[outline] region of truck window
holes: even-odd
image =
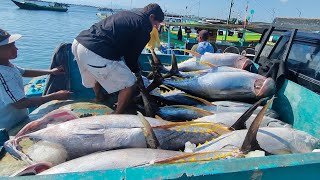
[[[289,69],[307,76],[314,79],[319,80],[320,80],[320,54],[319,52],[320,48],[315,45],[311,44],[301,43],[298,42],[293,44],[288,60],[288,67]]]

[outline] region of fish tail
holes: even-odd
[[[257,139],[257,135],[259,127],[262,121],[265,114],[269,107],[272,103],[275,98],[274,96],[273,96],[262,109],[258,114],[249,128],[243,143],[240,149],[241,152],[246,153],[256,150],[263,150],[258,143]]]
[[[22,137],[20,137],[17,139],[10,140],[4,143],[4,146],[6,150],[10,155],[16,159],[21,160],[22,160],[27,163],[29,164],[33,164],[34,163],[32,159],[31,159],[25,154],[21,151],[18,149],[22,149],[21,148],[18,143]]]

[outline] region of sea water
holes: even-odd
[[[20,40],[15,43],[18,48],[18,58],[11,62],[23,68],[38,69],[48,69],[50,65],[54,49],[62,42],[72,43],[74,39],[82,30],[90,28],[90,26],[100,20],[96,15],[98,12],[97,8],[91,7],[70,5],[68,12],[41,11],[33,10],[27,10],[19,9],[14,3],[9,0],[0,0],[0,28],[5,30],[12,34],[18,33],[23,36]],[[23,79],[25,84],[31,79],[27,78]]]

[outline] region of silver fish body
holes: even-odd
[[[318,149],[320,145],[320,140],[302,131],[297,130],[290,128],[270,128],[267,127],[258,129],[257,138],[258,143],[262,149],[272,154],[278,155],[282,154],[301,153],[307,153],[311,152],[315,149]],[[216,139],[206,144],[196,148],[193,152],[215,152],[224,151],[229,152],[239,150],[249,130],[237,130],[239,131],[234,131],[227,134],[223,135]]]
[[[19,137],[19,139],[27,138],[59,144],[63,146],[67,152],[69,160],[99,151],[108,150],[128,148],[147,148],[148,146],[144,132],[144,127],[138,116],[132,115],[107,115],[105,116],[100,116],[81,118],[45,128],[35,132]],[[176,150],[183,149],[186,142],[189,141],[193,143],[202,143],[213,138],[218,137],[218,134],[213,132],[207,132],[203,130],[204,133],[199,133],[199,130],[204,128],[199,127],[197,132],[194,131],[194,127],[189,129],[186,126],[182,127],[187,129],[186,131],[176,130],[174,125],[170,128],[161,128],[162,125],[169,125],[168,121],[161,120],[150,118],[146,118],[147,120],[153,128],[155,135],[159,142],[162,149]],[[11,148],[9,143],[5,148]]]
[[[248,72],[221,72],[217,73],[209,73],[205,75],[198,77],[183,80],[175,81],[164,81],[164,84],[171,85],[192,95],[212,100],[248,100],[257,99],[269,96],[275,93],[275,89],[276,89],[274,80],[270,78],[266,78],[260,75]]]
[[[184,71],[179,72],[179,77],[184,78],[198,77],[202,75],[204,75],[208,73],[212,73],[225,72],[247,72],[244,70],[235,68],[226,66],[219,66],[221,67],[216,67],[208,69],[194,71],[186,72],[182,72]]]
[[[183,71],[185,72],[202,70],[206,69],[210,69],[210,66],[200,63],[198,62],[206,62],[216,66],[225,66],[232,67],[240,69],[244,69],[249,65],[251,64],[251,60],[243,56],[237,54],[227,53],[223,54],[219,53],[205,53],[198,61],[196,57],[195,57],[178,64],[179,71]],[[171,69],[168,66],[167,69]]]
[[[160,159],[163,159],[180,155],[185,154],[181,152],[164,150],[156,149],[130,148],[132,149],[111,150],[113,151],[100,152],[81,157],[64,163],[53,167],[39,174],[40,175],[58,174],[63,173],[79,172],[94,171],[105,170],[143,166],[150,164],[150,162]]]

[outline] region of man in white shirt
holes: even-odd
[[[51,74],[54,75],[58,75],[65,72],[62,67],[55,68],[51,70],[29,70],[20,68],[11,63],[10,60],[17,58],[17,49],[14,42],[21,38],[21,35],[17,34],[10,35],[9,33],[1,29],[0,30],[0,129],[5,128],[9,130],[19,123],[27,118],[28,114],[27,108],[32,107],[38,106],[52,100],[67,100],[70,96],[70,91],[61,91],[48,95],[40,97],[33,97],[29,98],[25,97],[25,95],[22,77],[33,77]]]

